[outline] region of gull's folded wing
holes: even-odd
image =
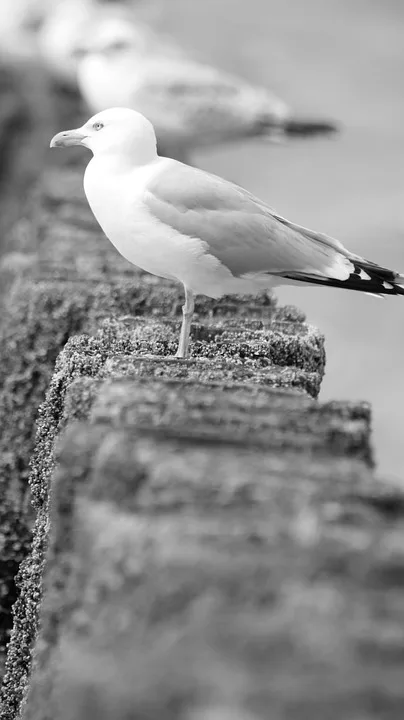
[[[197,238],[203,242],[206,252],[214,256],[236,276],[272,274],[300,282],[333,286],[375,294],[404,294],[404,276],[349,252],[339,241],[291,222],[276,213],[268,206],[243,189],[218,177],[173,161],[167,161],[164,170],[150,184],[145,200],[151,213],[159,220],[174,229],[183,236]]]
[[[218,177],[173,161],[168,161],[164,169],[150,184],[145,197],[146,204],[155,217],[184,236],[194,237],[203,241],[207,252],[219,259],[236,276],[265,273],[283,275],[299,273],[345,280],[353,270],[349,252],[338,242],[289,222],[275,213],[265,204],[243,189]]]
[[[151,119],[154,124],[165,124],[167,113],[170,119],[176,118],[176,124],[196,137],[200,145],[204,145],[219,135],[227,139],[265,134],[272,123],[273,127],[279,127],[290,114],[286,104],[269,91],[249,85],[238,78],[205,64],[174,58],[165,58],[161,55],[144,58],[139,69],[138,61],[134,81],[133,101],[138,109]]]

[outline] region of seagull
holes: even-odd
[[[107,14],[105,10],[94,14],[75,51],[77,80],[80,93],[91,113],[96,113],[114,106],[127,106],[144,114],[154,124],[160,152],[186,161],[192,149],[208,147],[255,137],[274,139],[290,136],[328,135],[338,131],[335,123],[325,119],[296,118],[285,102],[265,88],[254,86],[236,76],[190,58],[174,40],[155,30],[120,7],[113,14],[110,7]]]
[[[266,204],[241,187],[209,173],[157,154],[156,137],[152,124],[142,114],[127,108],[111,108],[92,117],[80,128],[60,132],[51,139],[50,147],[83,145],[94,153],[84,174],[84,190],[91,209],[104,232],[120,253],[132,264],[154,275],[183,283],[185,299],[177,357],[187,358],[195,295],[200,294],[216,299],[229,294],[256,294],[280,284],[313,284],[351,289],[379,295],[404,295],[404,276],[369,261],[349,251],[338,240],[298,225],[279,215]]]

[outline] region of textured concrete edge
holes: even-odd
[[[90,563],[87,543],[99,542],[103,553],[107,552],[109,534],[111,529],[112,535],[110,541],[114,549],[110,557],[114,557],[117,566],[112,575],[112,586],[106,578],[105,569],[100,573],[101,592],[105,593],[108,588],[121,586],[122,579],[119,575],[127,565],[119,551],[120,541],[126,522],[132,534],[135,527],[139,528],[140,536],[135,533],[139,545],[135,553],[137,559],[142,547],[146,553],[144,561],[148,565],[153,559],[147,550],[154,534],[160,538],[161,547],[166,548],[163,553],[162,562],[168,565],[160,580],[152,581],[152,591],[161,597],[162,606],[167,610],[170,605],[163,601],[163,596],[170,584],[170,572],[175,572],[174,568],[170,569],[169,537],[165,531],[160,535],[159,525],[165,523],[164,517],[170,518],[167,508],[161,517],[153,505],[140,506],[135,500],[144,486],[143,465],[148,439],[131,430],[124,430],[104,424],[89,426],[86,422],[70,428],[61,448],[61,465],[57,471],[53,488],[53,521],[54,535],[51,552],[51,569],[47,579],[48,595],[42,610],[47,617],[43,627],[46,632],[46,637],[42,637],[41,645],[43,654],[40,658],[39,671],[35,678],[35,694],[30,699],[28,712],[24,717],[31,719],[51,720],[54,709],[52,703],[44,708],[42,704],[44,695],[48,698],[48,692],[52,693],[53,682],[52,669],[60,660],[59,650],[56,656],[52,656],[52,649],[48,645],[58,641],[58,628],[61,624],[68,623],[70,615],[81,601],[83,594],[80,583],[85,582],[84,577],[77,569],[75,558],[68,555],[72,552],[78,554],[78,565],[85,556]],[[264,499],[260,493],[251,495],[248,503],[245,498],[243,505],[243,516],[248,517],[251,501],[262,509],[271,507],[271,511],[260,530],[256,519],[253,523],[256,533],[260,534],[264,528],[271,528],[270,537],[278,524],[275,520],[276,514],[280,511],[280,538],[291,534],[306,559],[303,564],[307,571],[308,587],[299,589],[299,572],[294,585],[287,581],[288,595],[284,595],[285,610],[279,607],[275,616],[271,621],[267,618],[266,625],[274,631],[273,645],[279,648],[280,639],[279,628],[283,628],[286,634],[284,642],[288,643],[289,623],[291,633],[302,634],[303,643],[308,643],[306,632],[308,617],[305,613],[310,605],[310,625],[313,631],[321,618],[321,629],[318,636],[319,645],[309,642],[307,647],[308,654],[321,652],[323,632],[333,644],[334,652],[338,655],[343,637],[350,646],[357,642],[350,634],[349,624],[342,634],[338,627],[341,619],[338,608],[345,599],[340,596],[348,591],[350,582],[362,587],[364,593],[368,592],[369,581],[378,587],[382,585],[391,561],[386,562],[380,553],[382,546],[378,547],[380,540],[380,518],[373,513],[379,498],[380,502],[379,512],[387,500],[386,489],[373,481],[372,477],[359,471],[359,467],[344,460],[338,460],[343,465],[337,474],[335,465],[323,464],[322,472],[314,478],[311,490],[304,484],[298,462],[295,468],[295,482],[292,489],[311,506],[306,508],[298,502],[284,504],[285,497],[281,482],[275,496],[271,494],[275,488],[270,486],[269,496]],[[124,660],[117,659],[113,637],[101,642],[100,653],[79,638],[86,626],[82,612],[79,612],[80,624],[73,632],[75,638],[70,646],[73,656],[77,658],[83,652],[89,664],[88,673],[76,670],[68,661],[67,671],[69,678],[68,685],[72,691],[74,686],[79,695],[88,684],[97,688],[96,694],[91,696],[94,702],[96,697],[106,697],[102,687],[105,677],[102,663],[111,655],[109,661],[112,668],[117,661],[121,676],[129,678],[132,666],[130,662],[135,663],[135,668],[144,661],[141,656],[136,659],[139,648],[135,639],[139,640],[136,634],[131,635],[134,643],[131,661],[127,655]],[[184,587],[192,587],[195,581],[203,596],[209,596],[210,585],[217,586],[213,596],[220,596],[220,586],[226,587],[230,581],[232,604],[234,600],[235,587],[230,579],[237,576],[239,570],[238,584],[245,585],[242,596],[250,608],[254,596],[258,593],[257,599],[261,597],[257,614],[263,609],[261,591],[269,602],[267,587],[261,586],[254,562],[248,562],[245,557],[239,568],[235,567],[230,572],[230,565],[239,565],[237,559],[241,545],[237,545],[238,553],[232,555],[234,562],[224,561],[223,565],[219,563],[210,579],[208,568],[204,572],[205,562],[203,556],[208,564],[208,556],[201,547],[201,555],[194,566],[194,574],[189,568],[189,577]],[[147,665],[153,679],[148,691],[154,697],[161,695],[153,667],[162,665],[170,677],[170,663],[179,661],[164,654],[165,641],[159,642],[165,635],[160,628],[158,633],[159,638],[149,659],[154,658],[151,666]],[[206,615],[202,634],[193,645],[192,656],[198,657],[203,647],[203,634],[210,638],[216,648],[213,629],[218,627],[217,623],[224,622],[226,626],[231,627],[233,622],[231,611],[228,626],[225,619],[229,614],[225,606],[222,615],[215,605],[213,614]],[[114,698],[118,705],[125,705],[124,698],[129,694],[132,703],[142,703],[135,686],[132,691],[132,683],[121,684],[116,677],[116,681],[111,680],[109,696]],[[172,499],[173,507],[180,515],[171,518],[171,528],[178,536],[175,546],[182,556],[183,551],[187,557],[186,544],[184,537],[180,543],[179,537],[186,528],[183,524],[184,516],[184,507],[178,505],[179,497],[174,495]],[[346,701],[346,695],[356,694],[352,690],[353,680],[349,688],[338,680],[333,690],[338,707],[342,707]],[[205,498],[205,504],[198,499],[198,517],[200,523],[207,509],[207,518],[212,516],[213,507],[218,508],[216,495],[211,496],[206,507],[206,498],[209,494]],[[303,603],[300,630],[294,614],[300,603],[298,599],[302,592],[305,599]],[[185,636],[189,631],[194,638],[195,629],[192,625],[199,622],[187,613]],[[227,506],[236,499],[241,488],[232,484],[230,493],[226,497]],[[293,571],[294,564],[298,557],[295,551],[291,556],[286,544],[286,558],[292,564],[288,571]],[[372,675],[358,677],[358,686],[362,684],[368,690]],[[361,548],[368,533],[373,542],[367,541],[363,559],[358,546],[359,538]],[[122,472],[123,467],[116,462],[125,458],[129,464],[131,472]],[[390,501],[402,504],[402,492],[390,495]],[[71,588],[65,593],[71,572],[78,575]],[[179,662],[179,675],[190,681],[185,667]],[[240,633],[237,624],[241,621],[236,612],[232,635]],[[145,658],[153,646],[153,634],[144,648]],[[234,543],[234,523],[241,515],[236,512],[231,525],[231,536]],[[325,466],[330,476],[325,489],[323,486]],[[288,604],[287,598],[291,592],[298,605]],[[398,587],[400,582],[399,572],[394,580],[388,581]],[[65,652],[69,650],[62,644],[62,667],[66,657]],[[204,677],[204,670],[196,682],[197,695],[200,690],[200,677]],[[137,516],[136,524],[127,516],[134,511]],[[373,580],[367,580],[368,566],[372,568]],[[251,616],[247,613],[244,618],[252,630]],[[90,380],[86,377],[82,382],[88,392]],[[314,705],[316,696],[313,685],[310,696]],[[143,526],[148,540],[140,541]],[[320,509],[324,506],[334,510],[330,514]],[[265,551],[266,544],[262,546],[257,541],[256,548]],[[128,554],[130,547],[125,540],[123,547]],[[344,664],[336,663],[335,667],[342,671]],[[113,649],[101,649],[110,642]],[[328,649],[324,657],[327,665],[329,661]],[[210,563],[215,567],[215,563],[209,551]],[[128,568],[132,567],[129,554],[127,558]],[[82,507],[80,498],[89,500]],[[282,568],[273,571],[277,578]],[[320,533],[317,522],[325,527]],[[76,391],[80,381],[76,380],[74,383]],[[179,601],[178,587],[174,596]],[[83,708],[81,713],[76,717],[85,717]],[[389,527],[390,522],[387,517],[385,527]],[[136,573],[136,588],[140,584]],[[230,664],[228,671],[231,676],[233,671]],[[245,640],[238,643],[239,651]],[[96,523],[92,531],[92,517]],[[184,599],[190,598],[188,589]],[[373,608],[377,611],[377,597]],[[396,528],[391,528],[393,539]],[[143,513],[151,510],[150,517]],[[261,631],[264,632],[265,624],[261,624]],[[303,701],[310,703],[305,694]],[[84,706],[88,709],[87,702],[83,698]],[[316,553],[312,555],[314,547],[318,547]],[[136,448],[138,444],[141,449],[139,454]],[[213,487],[219,487],[216,479]],[[244,529],[242,536],[248,538]],[[332,631],[328,624],[329,620],[332,624]],[[127,676],[124,670],[125,665],[128,671]],[[247,485],[251,489],[250,478]],[[314,515],[318,518],[314,525]],[[78,599],[73,597],[78,591]],[[101,673],[96,681],[96,673]],[[285,625],[285,612],[288,619]],[[176,490],[182,494],[181,487]],[[212,529],[207,533],[211,537]],[[80,543],[81,536],[85,544]],[[110,483],[113,476],[115,483]],[[159,586],[161,593],[156,593]],[[125,593],[125,582],[122,588]],[[179,526],[174,530],[176,522]],[[134,566],[138,566],[138,558]],[[167,685],[171,687],[171,679]],[[294,517],[289,517],[290,511]],[[330,701],[327,696],[326,704]],[[135,463],[139,463],[138,470]],[[135,629],[131,626],[131,633]],[[322,606],[321,612],[318,603]],[[100,706],[99,713],[103,712]],[[348,586],[345,581],[349,579]],[[114,534],[118,531],[118,537]],[[340,658],[344,658],[343,652]],[[90,701],[90,707],[94,707]]]
[[[167,331],[166,326],[155,323],[146,326],[141,324],[135,331],[127,329],[121,322],[107,320],[101,323],[100,330],[93,336],[84,335],[71,338],[58,357],[45,401],[39,410],[35,452],[32,459],[30,483],[34,501],[39,504],[47,499],[47,480],[53,466],[40,461],[37,468],[37,458],[42,455],[42,448],[49,450],[62,423],[66,421],[64,403],[66,390],[73,380],[84,375],[91,377],[103,377],[109,374],[113,368],[108,362],[118,358],[129,358],[140,351],[140,373],[148,376],[152,375],[154,369],[166,377],[185,379],[189,368],[193,368],[192,378],[200,383],[216,381],[226,382],[236,374],[238,382],[254,382],[256,371],[258,375],[258,381],[262,382],[267,371],[269,375],[268,387],[283,386],[288,387],[296,385],[297,389],[306,389],[306,377],[303,369],[275,366],[271,376],[271,366],[262,369],[259,362],[256,367],[252,361],[245,370],[242,364],[234,363],[230,357],[230,363],[219,354],[208,360],[204,357],[196,357],[184,362],[161,356],[161,351],[165,352],[173,341],[172,333]],[[143,337],[149,333],[155,340],[154,361],[149,371],[149,345],[143,346]],[[308,370],[308,382],[319,381],[320,376]],[[119,374],[126,374],[121,366]]]
[[[41,286],[34,285],[33,291],[25,287],[23,292],[19,294],[21,325],[17,322],[15,326],[20,328],[20,342],[22,346],[27,343],[29,348],[28,353],[19,352],[19,360],[21,367],[20,374],[16,378],[17,386],[13,392],[18,389],[19,377],[26,384],[26,372],[25,367],[30,368],[30,372],[40,373],[43,378],[43,383],[36,383],[34,400],[31,420],[25,404],[22,419],[29,433],[34,419],[36,407],[50,377],[53,357],[73,330],[82,323],[89,322],[88,316],[91,303],[87,297],[79,294],[78,298],[72,293],[73,299],[66,303],[66,292],[69,286],[64,283],[46,283]],[[299,369],[283,368],[281,373],[273,378],[274,384],[288,384],[303,385],[313,393],[317,393],[321,377],[321,373]],[[128,296],[132,297],[133,290],[127,286],[123,290],[116,288],[112,294],[110,285],[104,285],[93,288],[95,292],[96,317],[106,317],[111,310],[111,301],[119,306],[119,298]],[[132,330],[122,330],[122,326],[116,322],[106,321],[106,326],[102,332],[103,338],[102,342],[106,342],[117,332],[117,328],[121,327],[122,335],[114,351],[132,353],[135,347],[131,341]],[[27,328],[23,321],[26,316],[24,297],[27,303],[32,304],[32,295],[38,298],[38,319],[45,318],[42,334],[38,336],[36,321],[31,328],[27,333]],[[171,330],[167,336],[167,331],[162,327],[163,337],[158,346],[158,352],[167,348],[167,343],[175,343]],[[35,367],[31,366],[33,356],[30,342],[34,343],[34,356],[37,352],[39,366]],[[25,441],[29,446],[24,445],[22,452],[27,462],[30,443],[26,436]],[[41,575],[41,559],[36,564],[36,569],[33,573],[37,580]],[[23,636],[26,640],[26,646],[29,645],[31,635],[25,626]],[[48,468],[45,463],[41,471],[48,477],[51,471],[51,463]],[[10,648],[10,662],[16,666],[13,656],[13,639]],[[8,693],[9,675],[5,678],[5,688],[3,692]],[[92,317],[91,322],[95,331],[99,321]],[[292,352],[299,354],[300,345],[295,344]],[[24,567],[18,582],[24,584]],[[43,316],[41,310],[42,305],[47,308],[47,313]],[[36,488],[34,479],[33,486],[34,497],[39,498],[35,494]],[[155,333],[156,326],[154,323],[150,332]],[[45,347],[46,349],[46,364],[43,363]],[[9,364],[14,365],[14,359],[11,355]],[[306,362],[306,355],[302,354],[302,363]],[[6,402],[5,410],[8,414],[10,410]],[[17,421],[18,437],[21,429]],[[126,307],[121,305],[120,310],[124,312]],[[27,318],[32,318],[32,305],[30,313]],[[23,668],[25,660],[21,660],[21,668]],[[34,544],[41,541],[36,537]],[[33,474],[35,479],[35,459]],[[26,658],[26,648],[22,654]],[[100,314],[99,310],[100,303],[102,307]],[[72,286],[76,291],[78,286]],[[28,340],[32,335],[32,341]],[[91,353],[95,350],[93,346]]]
[[[54,467],[53,443],[61,429],[71,420],[86,417],[101,381],[111,373],[113,377],[117,375],[116,366],[122,364],[118,375],[126,374],[129,365],[134,363],[131,353],[138,347],[136,337],[118,321],[106,321],[96,336],[84,336],[71,338],[59,356],[45,402],[40,409],[36,448],[32,459],[31,488],[37,506],[46,512],[48,496],[48,483]],[[19,578],[23,586],[21,602],[16,605],[16,625],[9,655],[8,674],[4,687],[10,687],[9,677],[17,669],[29,665],[29,648],[35,636],[37,619],[33,613],[28,623],[24,614],[25,598],[31,595],[33,586],[40,578],[43,565],[43,558],[37,548],[44,548],[43,541],[44,525],[42,520],[37,524],[33,555],[27,561],[26,568],[31,561],[32,566],[24,581],[23,571]],[[208,361],[196,357],[188,362],[175,361],[171,358],[156,357],[151,361],[146,355],[139,358],[144,376],[151,377],[156,370],[159,377],[178,371],[180,381],[184,383],[184,368],[193,367],[194,381],[203,382],[204,371],[208,370],[209,382],[215,377],[223,382],[223,368],[226,376],[226,361],[221,357]],[[239,378],[241,382],[237,383],[229,379],[234,368],[231,364],[229,373],[227,367],[227,384],[243,387],[246,377]],[[343,408],[348,419],[357,413],[367,414],[354,405],[352,411]],[[292,368],[284,368],[286,372],[285,382],[290,385]],[[72,399],[79,385],[80,397],[77,402]],[[281,372],[282,368],[275,368],[275,372]],[[19,648],[22,637],[24,647]],[[247,377],[253,372],[250,367]]]

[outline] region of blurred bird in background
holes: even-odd
[[[268,90],[248,84],[240,78],[190,58],[173,39],[154,29],[150,21],[155,4],[112,2],[65,0],[46,16],[38,35],[38,47],[44,62],[55,77],[65,84],[77,84],[83,99],[90,112],[98,112],[113,106],[125,106],[138,110],[150,118],[156,130],[160,153],[188,162],[191,150],[257,137],[273,139],[295,136],[307,137],[332,134],[338,129],[335,123],[321,118],[296,118],[286,103]]]

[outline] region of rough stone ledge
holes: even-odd
[[[91,417],[94,422],[111,421],[116,424],[164,428],[164,434],[181,435],[183,439],[197,437],[214,442],[234,444],[242,443],[265,449],[302,450],[327,454],[356,455],[368,459],[370,455],[369,442],[369,418],[357,418],[356,407],[344,409],[343,415],[339,416],[332,405],[321,405],[299,393],[262,388],[258,386],[222,386],[192,381],[140,378],[131,381],[124,377],[100,384]],[[89,388],[87,384],[84,391],[87,396]]]
[[[59,356],[45,402],[40,410],[37,442],[32,462],[31,489],[38,511],[32,552],[20,572],[21,599],[16,606],[16,623],[8,656],[5,689],[8,704],[18,702],[11,699],[15,673],[20,668],[18,687],[22,687],[30,662],[30,649],[36,630],[35,601],[38,608],[39,596],[32,601],[32,589],[40,585],[43,568],[45,543],[49,521],[47,514],[50,476],[54,468],[54,444],[61,430],[74,418],[89,416],[96,423],[101,417],[104,425],[134,426],[146,434],[154,423],[153,445],[171,441],[181,443],[180,453],[185,462],[184,469],[193,467],[196,457],[201,456],[220,467],[223,477],[230,477],[235,461],[243,452],[248,459],[244,472],[250,467],[250,481],[256,472],[253,453],[268,455],[267,468],[285,478],[290,476],[292,459],[302,474],[309,476],[316,464],[314,455],[324,455],[328,467],[334,454],[345,459],[346,453],[369,461],[369,412],[366,406],[319,405],[304,392],[289,389],[276,391],[257,383],[254,373],[272,372],[275,383],[280,385],[283,370],[288,371],[287,383],[294,369],[304,379],[304,370],[277,366],[263,368],[261,359],[248,358],[246,376],[243,362],[215,354],[212,360],[196,358],[186,361],[163,357],[148,357],[145,353],[149,325],[140,318],[142,330],[139,335],[130,318],[130,330],[119,320],[103,322],[96,335],[71,338]],[[154,320],[151,334],[159,351],[170,349],[162,342],[159,332],[165,337],[171,330]],[[118,450],[113,473],[120,473],[127,457],[127,445]],[[235,368],[239,368],[243,382],[235,382]],[[136,358],[132,353],[139,352],[139,342],[144,354]],[[193,416],[196,423],[190,432],[190,420]]]
[[[35,453],[39,452],[43,442],[49,447],[63,419],[65,393],[71,382],[76,378],[84,376],[97,377],[105,373],[104,366],[107,361],[142,352],[136,374],[150,376],[156,365],[156,357],[148,364],[147,351],[151,348],[154,353],[165,355],[173,351],[176,345],[176,338],[168,332],[166,326],[154,322],[150,325],[146,324],[139,330],[128,330],[118,321],[106,321],[95,336],[74,337],[66,345],[56,362],[54,375],[50,383],[46,401],[39,412],[39,426]],[[249,358],[245,361],[224,358],[218,353],[213,353],[208,365],[202,358],[199,382],[208,383],[208,379],[204,373],[205,368],[211,380],[224,380],[236,377],[240,379],[251,381],[256,370],[260,373],[259,379],[264,378],[268,368],[262,366],[262,358]],[[282,385],[283,380],[289,384],[291,380],[291,373],[296,372],[295,381],[301,380],[303,389],[313,381],[313,371],[310,363],[306,371],[310,374],[306,377],[303,369],[291,367],[285,362],[285,369],[289,374],[283,379],[282,369],[268,363],[269,374],[266,380],[267,384]],[[44,475],[50,474],[42,464],[36,471],[36,462],[34,453],[33,472],[31,479],[31,489],[35,501],[47,494],[47,485],[44,481]],[[182,377],[186,376],[188,364],[193,368],[193,377],[196,378],[195,361],[180,361],[163,357],[158,369],[164,371],[169,378],[179,366]],[[319,387],[321,373],[317,372],[315,388]],[[284,348],[282,339],[279,347]],[[247,373],[243,372],[247,364]]]

